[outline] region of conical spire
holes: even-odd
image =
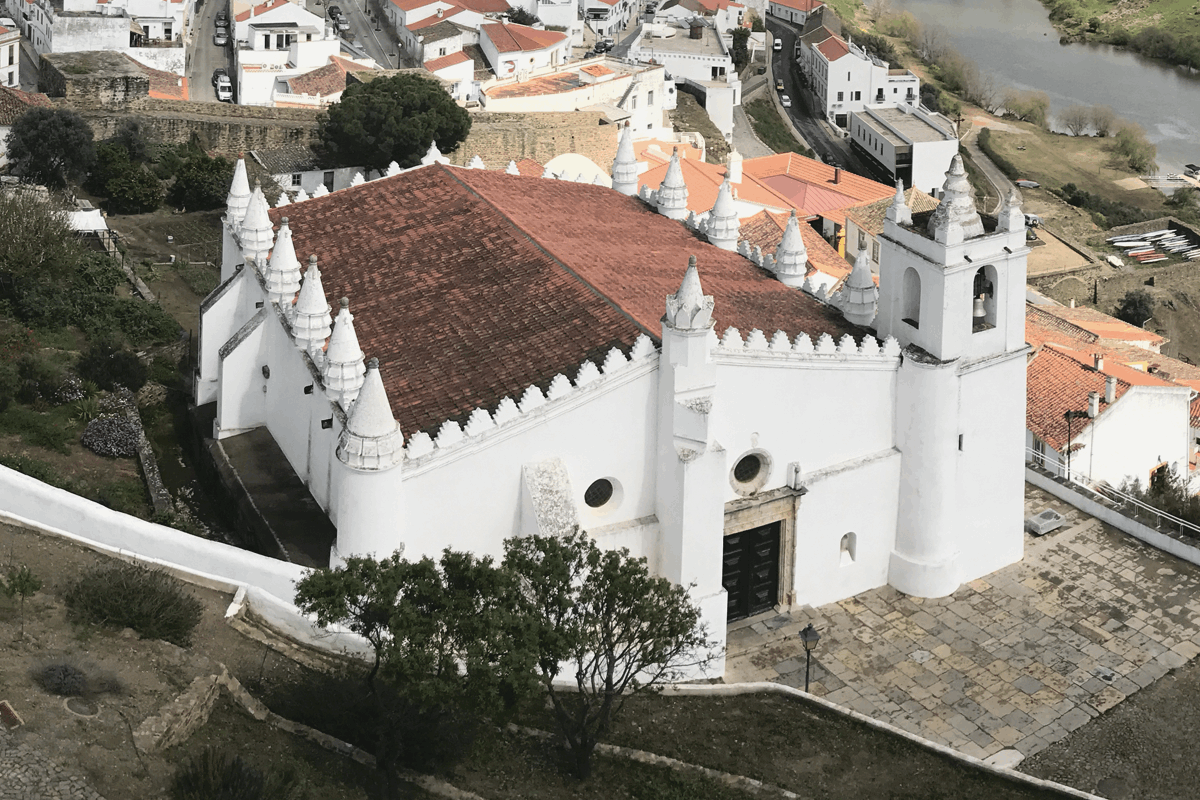
[[[325,386],[331,398],[339,402],[344,410],[349,409],[351,404],[358,396],[363,383],[365,372],[364,355],[360,347],[353,325],[353,317],[349,310],[349,299],[344,297],[340,300],[340,306],[326,350],[323,371]]]
[[[312,255],[301,286],[293,320],[293,332],[298,346],[309,353],[318,364],[323,356],[322,349],[331,331],[331,309],[325,298],[316,256]]]
[[[449,160],[444,157],[434,141],[430,145],[425,156],[421,160],[421,165],[428,165],[436,163],[443,164],[449,164]]]
[[[680,330],[702,330],[711,327],[714,304],[713,297],[704,295],[698,274],[696,257],[691,255],[685,275],[677,292],[666,297],[666,312],[664,320],[670,326]]]
[[[505,173],[511,175],[521,175],[520,171],[515,161],[516,160],[510,160],[506,166]]]
[[[733,197],[731,184],[727,177],[721,185],[715,202],[704,225],[704,231],[709,241],[719,248],[730,251],[736,251],[740,225]]]
[[[300,286],[300,270],[287,217],[284,217],[267,267],[265,279],[270,302],[282,304],[289,315],[292,310],[292,303]]]
[[[688,191],[682,170],[678,148],[675,147],[664,177],[655,195],[655,199],[659,213],[672,219],[681,220],[685,219],[688,213],[687,203]]]
[[[896,193],[894,197],[893,202],[886,212],[886,219],[891,220],[900,225],[908,226],[912,226],[912,216],[910,208],[907,205],[904,193],[903,184],[902,180],[897,180],[896,185]]]
[[[396,175],[400,173],[401,169],[396,161],[390,161],[385,173],[385,177],[391,177]]]
[[[858,252],[851,274],[847,278],[839,299],[844,317],[852,323],[864,326],[872,323],[878,311],[878,289],[874,282],[867,251],[865,247]]]
[[[772,265],[778,279],[786,285],[797,288],[802,286],[808,271],[807,252],[803,239],[798,218],[793,209],[785,228],[781,241],[775,252]]]
[[[743,179],[743,157],[734,145],[730,151],[727,162],[727,178],[731,183],[740,184]]]
[[[243,256],[254,260],[265,259],[270,251],[274,241],[273,229],[269,216],[269,207],[260,185],[256,183],[255,188],[250,198],[242,224],[239,238],[241,243]]]
[[[984,233],[982,221],[976,209],[972,189],[967,178],[961,155],[955,154],[946,175],[941,202],[930,219],[928,226],[928,231],[936,241],[942,244],[956,244]]]
[[[336,452],[338,459],[352,469],[368,471],[380,471],[390,469],[403,461],[403,435],[392,414],[384,386],[379,371],[378,359],[372,358],[368,363],[360,392],[350,411],[346,427],[342,432]]]
[[[236,229],[241,223],[246,213],[247,207],[251,196],[244,159],[240,157],[236,164],[234,174],[229,192],[227,196],[226,221]]]
[[[1005,198],[998,216],[998,229],[1005,231],[1025,231],[1025,218],[1021,206],[1021,199],[1014,186]]]
[[[470,161],[467,166],[470,169],[477,169],[481,170],[486,169],[485,163],[477,153]]]
[[[627,196],[631,196],[637,193],[638,185],[638,176],[637,163],[632,140],[632,130],[629,126],[625,126],[620,134],[618,148],[612,167],[612,188]]]

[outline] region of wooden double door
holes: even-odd
[[[778,602],[780,571],[780,545],[782,522],[775,522],[770,524],[726,535],[724,539],[723,564],[723,585],[728,594],[727,621],[731,622],[769,610]]]

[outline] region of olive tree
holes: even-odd
[[[584,532],[577,531],[562,537],[536,535],[506,540],[504,565],[518,578],[524,614],[532,621],[537,643],[537,668],[574,761],[578,778],[587,778],[595,746],[630,697],[660,688],[663,683],[680,678],[687,669],[707,665],[712,647],[698,609],[690,600],[688,589],[650,574],[645,558],[633,558],[627,549],[602,551]],[[561,672],[574,682],[570,692],[555,684]]]
[[[14,121],[7,138],[7,150],[11,171],[27,182],[40,183],[55,189],[64,188],[68,183],[83,180],[96,157],[92,130],[85,120],[76,112],[63,108],[34,107],[24,113]]]

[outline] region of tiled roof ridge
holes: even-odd
[[[499,400],[494,410],[490,412],[482,405],[470,412],[465,425],[461,425],[453,419],[444,420],[433,437],[423,431],[416,432],[409,438],[405,451],[406,458],[412,460],[435,456],[463,444],[481,439],[485,434],[513,422],[528,418],[533,411],[546,405],[564,401],[585,387],[610,382],[618,375],[658,354],[655,344],[644,332],[635,341],[628,355],[619,347],[611,347],[599,369],[593,360],[585,358],[580,364],[573,382],[560,371],[551,379],[545,393],[536,383],[527,385],[516,402],[509,395]]]
[[[1100,337],[1093,333],[1069,321],[1048,312],[1034,305],[1027,304],[1026,310],[1028,315],[1032,315],[1039,319],[1036,323],[1044,328],[1056,329],[1070,334],[1077,340],[1092,343],[1097,343]]]
[[[540,240],[510,217],[502,208],[464,181],[445,165],[437,165],[443,167],[453,180],[475,197],[493,209],[508,223],[549,259],[616,311],[627,319],[642,333],[657,341],[661,336],[645,326],[614,300],[548,250]]]
[[[1072,361],[1082,369],[1104,377],[1104,379],[1111,377],[1117,381],[1118,385],[1127,388],[1133,386],[1131,382],[1109,372],[1105,369],[1095,369],[1093,358],[1097,353],[1105,359],[1111,353],[1103,350],[1095,351],[1091,348],[1085,352],[1061,343],[1047,342],[1042,349],[1042,353],[1047,350]],[[1111,354],[1121,368],[1128,369],[1135,369],[1120,362],[1119,358],[1115,358],[1115,354]],[[1149,373],[1144,373],[1149,378],[1157,378]],[[1165,383],[1171,383],[1162,379],[1156,379]],[[1106,362],[1106,367],[1114,366]]]

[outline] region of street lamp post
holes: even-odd
[[[1066,445],[1066,478],[1069,483],[1071,479],[1071,452],[1073,435],[1072,434],[1072,423],[1074,419],[1088,417],[1088,413],[1084,411],[1068,410],[1063,414],[1068,426],[1068,439]]]
[[[809,686],[811,659],[811,652],[817,645],[820,639],[820,635],[814,628],[810,621],[800,633],[800,637],[802,641],[806,654],[805,685],[805,691],[809,692]]]

